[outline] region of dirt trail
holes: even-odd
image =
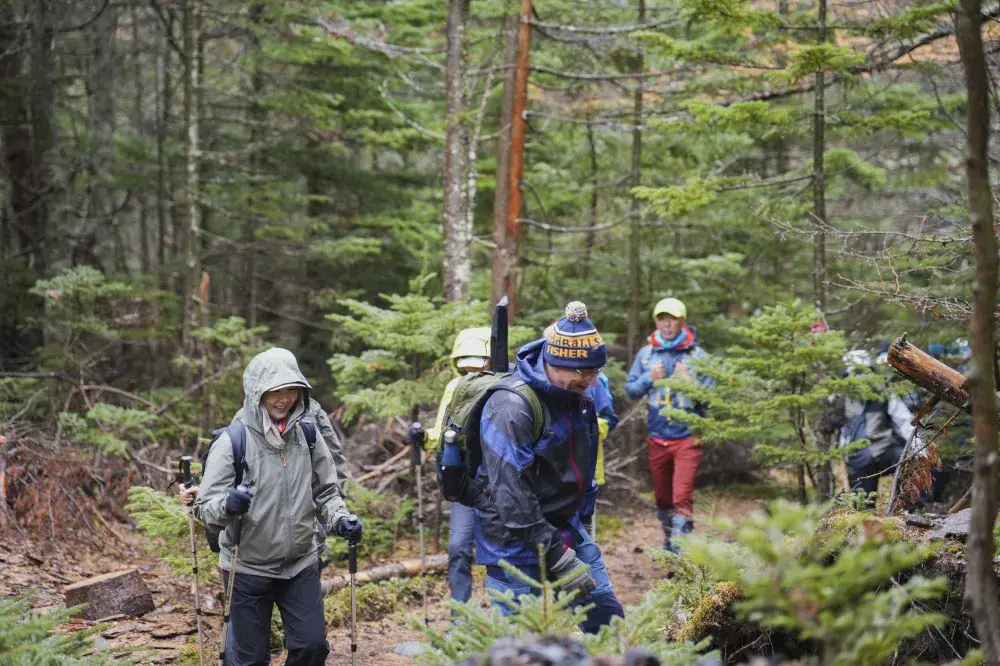
[[[57,541],[43,536],[23,536],[15,531],[0,535],[0,597],[34,591],[33,606],[47,608],[61,604],[63,587],[92,576],[131,566],[138,567],[153,594],[156,610],[139,619],[111,621],[98,638],[98,646],[107,649],[113,658],[129,657],[140,664],[197,663],[196,640],[188,579],[173,576],[166,565],[142,551],[142,536],[120,526],[116,538],[96,539],[91,535],[77,535],[74,539]],[[648,551],[662,545],[662,531],[651,508],[630,506],[606,507],[600,510],[616,515],[624,523],[616,534],[598,534],[613,585],[624,607],[638,603],[653,581],[663,577]],[[393,652],[399,644],[422,640],[422,634],[409,626],[408,615],[420,612],[419,601],[379,621],[358,623],[359,663],[368,665],[397,666],[412,664],[414,660]],[[757,505],[757,501],[728,495],[715,489],[698,494],[698,530],[714,531],[708,524],[715,517],[743,515]],[[339,627],[328,630],[331,652],[327,665],[350,665],[349,629]],[[443,631],[449,625],[446,599],[439,592],[428,601],[431,626]],[[206,650],[206,662],[214,664],[218,640],[219,617],[208,618],[208,637],[211,647]],[[474,598],[487,605],[482,568],[475,569]],[[394,557],[408,557],[411,543],[400,544]],[[323,574],[331,577],[343,571],[331,566]],[[64,627],[70,631],[85,624]],[[283,657],[272,663],[283,664]],[[219,613],[217,606],[209,612]]]

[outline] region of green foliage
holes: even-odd
[[[394,614],[414,603],[422,600],[423,588],[423,578],[419,577],[398,579],[356,586],[357,621],[375,622]],[[341,627],[350,625],[350,588],[346,587],[325,597],[324,603],[326,623],[332,627]],[[447,595],[446,584],[439,577],[427,577],[427,592],[429,599]]]
[[[412,499],[401,500],[398,496],[377,493],[373,490],[359,485],[348,479],[345,483],[345,490],[352,511],[364,518],[364,538],[358,549],[359,556],[366,560],[370,560],[390,554],[395,543],[408,527],[408,521],[416,506],[416,501]],[[328,552],[333,559],[346,560],[348,556],[348,546],[345,540],[334,534],[327,537]]]
[[[72,612],[67,609],[35,614],[30,610],[29,599],[25,597],[9,597],[0,600],[0,666],[81,666],[111,663],[99,654],[83,656],[93,648],[90,638],[100,627],[73,632],[53,631],[57,626],[66,622],[72,617]]]
[[[836,395],[876,397],[882,380],[874,375],[863,373],[842,377],[842,356],[848,351],[843,334],[837,330],[814,335],[809,327],[821,314],[797,301],[792,305],[768,307],[749,321],[748,325],[732,328],[739,344],[690,364],[699,376],[711,378],[714,385],[709,389],[678,377],[662,381],[672,390],[678,390],[707,408],[705,417],[668,408],[663,411],[670,417],[683,419],[708,442],[749,441],[754,443],[757,457],[765,464],[824,464],[854,449],[830,449],[817,435],[815,426],[828,402]]]
[[[486,304],[479,302],[445,302],[425,296],[419,290],[419,282],[415,282],[416,291],[403,295],[384,295],[388,308],[350,299],[339,301],[351,314],[328,316],[342,328],[347,338],[363,345],[364,351],[357,355],[338,354],[329,360],[330,369],[338,384],[338,393],[348,408],[345,417],[348,421],[364,414],[379,419],[407,415],[416,407],[433,404],[438,400],[446,385],[454,375],[448,357],[457,332],[469,327],[490,325]],[[514,328],[510,334],[512,346],[531,334],[524,329]]]
[[[70,412],[62,412],[57,415],[58,423],[69,437],[81,443],[96,447],[105,454],[128,457],[128,443],[133,442],[148,442],[155,439],[151,427],[158,419],[147,411],[124,408],[102,402],[96,402],[82,415]]]
[[[154,337],[168,333],[155,325],[155,313],[161,308],[170,306],[171,298],[164,293],[122,280],[108,279],[101,272],[89,267],[78,267],[65,270],[50,279],[39,280],[31,289],[31,293],[44,299],[45,346],[42,350],[44,367],[68,371],[75,374],[103,360],[110,348],[133,339]]]
[[[537,590],[537,594],[524,594],[515,600],[512,591],[501,593],[491,589],[490,596],[495,603],[488,611],[481,610],[475,601],[461,603],[450,601],[451,609],[459,618],[446,634],[425,625],[414,617],[410,625],[424,633],[432,648],[417,657],[418,662],[430,666],[446,666],[473,655],[486,653],[497,639],[530,635],[543,636],[574,633],[591,606],[574,603],[578,592],[566,593],[558,590],[564,579],[548,582],[543,567],[542,580],[534,580],[506,562],[500,562],[506,571]],[[661,663],[671,666],[686,666],[696,660],[707,647],[707,642],[696,645],[690,642],[666,643],[663,639],[663,628],[669,620],[677,602],[676,596],[666,587],[654,592],[647,593],[638,607],[627,610],[625,618],[615,618],[595,635],[584,635],[582,639],[589,655],[620,655],[633,648],[640,647],[651,651],[661,659]],[[495,604],[503,604],[512,612],[505,616]]]
[[[902,641],[946,622],[946,617],[919,609],[916,604],[941,598],[947,590],[946,579],[929,580],[909,572],[935,554],[931,546],[887,539],[881,525],[864,513],[846,514],[840,520],[853,522],[854,530],[831,529],[825,521],[827,506],[803,506],[778,500],[767,506],[767,513],[754,513],[742,520],[738,527],[729,523],[721,526],[735,530],[733,545],[698,537],[685,538],[684,556],[696,564],[712,568],[720,579],[736,582],[743,596],[736,608],[740,615],[763,625],[787,631],[803,640],[815,641],[821,648],[815,662],[826,666],[855,664],[875,666],[886,662]]]
[[[178,498],[146,486],[133,486],[129,492],[129,500],[125,508],[136,523],[137,528],[149,537],[144,543],[145,550],[167,562],[175,575],[190,578],[192,570],[191,539],[188,510]],[[211,565],[216,558],[209,548],[201,523],[194,521],[194,540],[198,553],[198,577],[203,583],[216,576],[216,567]]]

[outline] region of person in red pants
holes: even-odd
[[[677,298],[666,298],[657,303],[652,313],[657,327],[649,336],[648,343],[637,354],[626,382],[626,391],[633,400],[645,396],[648,401],[648,427],[647,446],[658,517],[665,532],[664,549],[680,552],[677,543],[670,539],[693,530],[693,500],[695,479],[702,452],[701,442],[694,436],[686,423],[666,417],[661,411],[668,407],[699,414],[699,407],[681,393],[655,384],[658,380],[671,377],[692,378],[707,386],[711,380],[694,376],[688,366],[688,360],[705,356],[705,351],[697,344],[694,328],[688,325],[686,306]]]

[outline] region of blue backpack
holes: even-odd
[[[213,446],[222,434],[228,433],[232,444],[233,462],[235,478],[232,487],[237,487],[242,483],[244,472],[249,470],[245,462],[246,448],[246,428],[243,423],[233,422],[227,426],[213,431],[208,451],[202,456],[202,466],[203,474]],[[316,423],[310,418],[304,418],[299,420],[298,424],[302,429],[311,457],[315,447],[317,431]],[[204,530],[212,553],[220,553],[219,537],[221,530],[205,525]]]

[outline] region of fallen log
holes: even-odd
[[[101,575],[70,585],[63,590],[66,606],[71,607],[83,604],[89,604],[81,616],[88,620],[98,620],[117,615],[128,617],[140,616],[155,609],[151,593],[135,567]]]
[[[419,557],[358,572],[356,576],[356,583],[359,585],[388,580],[395,577],[413,577],[420,574],[421,564]],[[324,594],[329,594],[349,586],[349,576],[340,574],[322,581],[322,589]],[[428,573],[435,573],[447,570],[448,558],[447,554],[428,556],[425,561],[425,568]]]
[[[966,386],[966,379],[961,373],[936,359],[922,350],[908,342],[905,334],[891,343],[887,356],[888,363],[896,372],[920,387],[956,406],[967,411],[970,407],[970,396]]]

